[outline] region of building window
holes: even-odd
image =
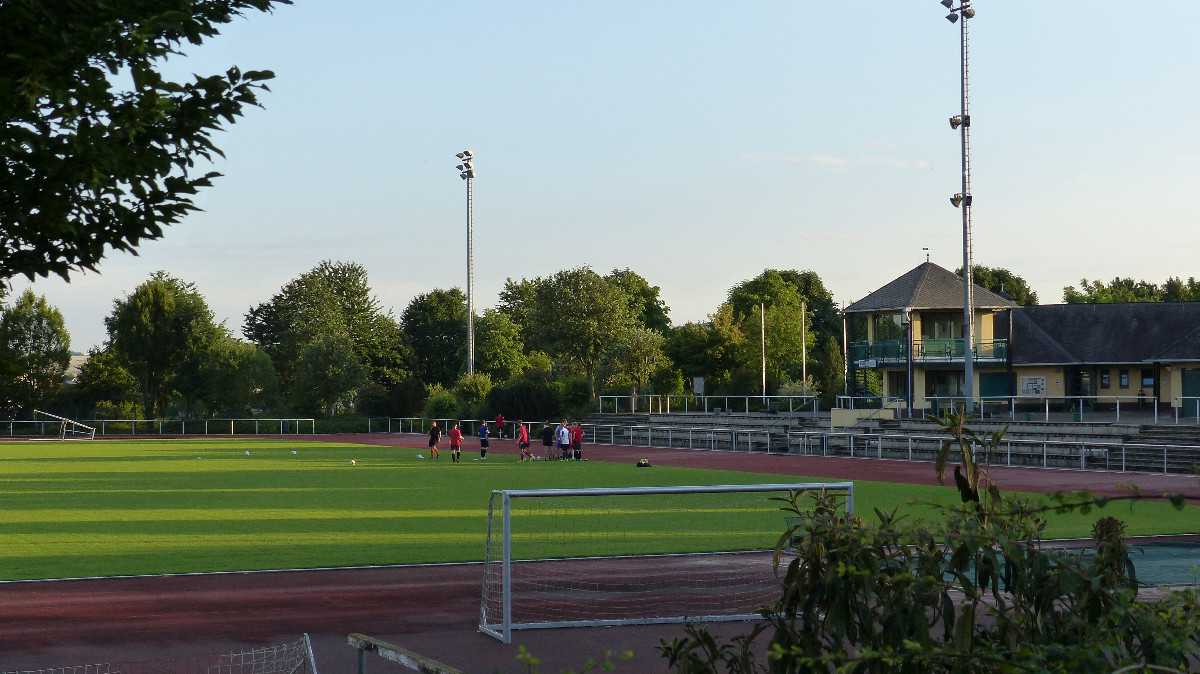
[[[921,339],[962,339],[962,324],[963,316],[961,312],[957,314],[949,313],[921,313]]]
[[[1111,384],[1110,377],[1110,372],[1107,370],[1100,370],[1100,389],[1109,389]]]
[[[1129,389],[1129,371],[1126,369],[1121,369],[1119,372],[1119,388],[1124,389]]]
[[[873,316],[874,322],[874,337],[875,341],[882,341],[901,340],[905,339],[906,331],[902,323],[902,315],[898,313],[890,314],[877,314]]]
[[[1142,369],[1141,374],[1141,387],[1148,389],[1152,389],[1154,386],[1154,374],[1153,369]]]

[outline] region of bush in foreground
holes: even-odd
[[[788,557],[779,600],[761,610],[764,619],[745,634],[726,641],[717,640],[703,625],[688,625],[684,637],[662,642],[659,649],[674,672],[880,672],[1163,672],[1190,671],[1200,660],[1200,594],[1194,591],[1173,592],[1158,601],[1139,601],[1120,521],[1104,517],[1094,529],[1097,553],[1092,557],[1042,546],[1046,512],[1100,507],[1106,502],[1083,493],[1030,499],[1004,495],[986,473],[987,460],[1004,433],[979,438],[964,426],[969,417],[952,414],[939,421],[950,435],[937,466],[941,477],[950,457],[961,460],[954,473],[962,505],[944,508],[944,522],[909,521],[897,511],[875,511],[874,521],[845,515],[828,497],[817,496],[811,505],[794,495],[785,506],[797,523],[781,536],[776,552],[777,569]]]

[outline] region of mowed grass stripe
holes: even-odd
[[[470,561],[483,559],[488,502],[493,489],[513,489],[832,481],[813,478],[701,470],[657,466],[650,470],[600,462],[519,462],[502,454],[459,465],[415,457],[428,449],[236,438],[0,443],[0,579],[20,579]],[[569,530],[561,528],[571,507],[518,513],[517,543],[532,556],[688,551],[774,544],[786,525],[777,503],[722,504],[715,500],[691,513],[662,513],[650,501],[612,498]],[[1181,512],[1162,504],[1142,503],[1133,508],[1109,508],[1052,517],[1047,537],[1086,537],[1094,520],[1111,513],[1127,521],[1131,535],[1193,532],[1199,511],[1190,506]],[[925,487],[856,481],[856,510],[867,517],[875,507],[887,510],[911,500],[957,502],[954,487]],[[914,517],[941,518],[935,509],[902,507]]]

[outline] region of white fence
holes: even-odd
[[[714,396],[674,395],[649,395],[639,396],[603,395],[599,398],[599,413],[648,413],[652,414],[693,413],[718,414],[725,413],[775,413],[818,412],[817,397],[810,395],[779,396],[743,395]]]
[[[315,434],[315,419],[295,419],[240,418],[235,419],[177,419],[125,420],[115,419],[83,420],[79,422],[95,429],[97,436],[112,436],[235,435]],[[0,434],[7,430],[7,435],[13,437],[42,437],[62,435],[63,422],[52,420],[33,421],[0,421]]]

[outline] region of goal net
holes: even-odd
[[[1,674],[317,674],[311,643],[308,635],[304,634],[300,639],[294,642],[244,650],[230,653],[169,659],[162,659],[69,666],[50,669],[28,670],[15,670]]]
[[[510,644],[512,630],[518,629],[758,619],[757,609],[777,599],[781,588],[772,560],[776,544],[788,527],[783,508],[792,492],[841,492],[848,512],[853,513],[853,482],[571,489],[493,490],[489,509],[479,630]]]

